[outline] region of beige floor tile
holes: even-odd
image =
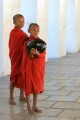
[[[80,104],[80,96],[77,100],[77,102],[79,102]]]
[[[59,117],[41,117],[36,120],[75,120],[73,118],[69,118]]]
[[[44,94],[47,95],[67,95],[72,91],[67,90],[63,91],[63,90],[56,91],[50,90],[46,91],[44,91]]]
[[[52,109],[48,108],[50,109],[43,109],[43,112],[40,114],[38,115],[43,116],[55,116],[59,114],[60,112],[61,114],[62,109]]]
[[[9,89],[7,89],[1,88],[0,90],[0,94],[9,94]]]
[[[71,96],[76,96],[80,97],[80,92],[72,92],[68,95]]]
[[[61,101],[75,101],[79,98],[76,96],[52,96],[47,99],[48,100]]]
[[[56,86],[45,86],[45,90],[59,90],[63,88],[62,86],[58,86],[54,85]]]
[[[1,98],[4,99],[9,99],[9,93],[3,93],[1,94],[0,95],[0,100]],[[14,96],[15,98],[19,96],[19,94],[15,92]]]
[[[55,104],[57,102],[53,101],[38,101],[37,106],[43,108],[49,108]]]
[[[3,77],[0,78],[0,120],[80,120],[80,52],[77,52],[79,53],[69,54],[66,56],[60,58],[52,59],[48,59],[50,60],[46,63],[45,80],[45,85],[44,87],[45,89],[44,93],[40,94],[38,98],[38,101],[37,106],[44,111],[43,112],[43,113],[39,114],[31,115],[33,116],[28,115],[27,106],[26,102],[19,102],[19,89],[14,88],[14,97],[16,102],[16,106],[13,106],[9,105],[8,101],[9,97],[9,84],[10,80],[9,76]],[[31,94],[31,106],[32,104],[33,98]]]
[[[49,86],[52,86],[57,84],[59,82],[57,81],[52,80],[49,82],[44,82],[46,83],[43,85],[47,86],[45,85]]]
[[[0,108],[0,113],[9,114],[11,114],[12,111],[12,114],[23,114],[24,110],[24,108],[22,108],[15,106],[9,105],[11,106],[5,106]]]
[[[71,110],[76,109],[76,110],[79,109],[80,111],[80,103],[72,102],[58,102],[54,105],[53,106],[52,108],[56,108],[67,109],[73,109]]]
[[[43,100],[43,101],[47,99],[49,96],[50,95],[45,95],[42,93],[38,95],[38,101],[41,100],[39,101]],[[33,100],[33,95],[30,96],[31,100]]]
[[[76,120],[80,120],[80,118],[76,118],[78,119],[74,119]]]
[[[78,86],[79,88],[80,84],[80,83],[59,83],[55,85],[62,86]]]
[[[36,117],[32,116],[20,116],[22,115],[19,116],[10,114],[8,115],[4,115],[0,120],[37,120]]]
[[[69,90],[77,92],[79,91],[80,93],[80,87],[74,87],[76,86],[72,87],[63,87],[62,90]]]
[[[80,110],[65,110],[58,116],[67,117],[73,117],[71,118],[75,117],[73,118],[80,117]]]

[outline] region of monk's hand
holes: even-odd
[[[34,58],[35,53],[36,55],[36,50],[33,48],[31,48],[30,53],[30,57],[33,58]]]
[[[36,54],[36,50],[33,48],[31,48],[30,53]]]
[[[40,54],[37,50],[37,49],[32,48],[30,52],[30,57],[33,58],[34,58],[35,54],[38,58],[40,55]]]
[[[36,54],[38,58],[40,55],[40,54],[37,50],[36,48]]]

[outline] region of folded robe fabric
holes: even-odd
[[[45,56],[46,52],[44,51],[45,52],[41,53],[39,57],[34,58],[30,58],[30,55],[28,51],[26,51],[26,46],[28,43],[30,41],[34,39],[34,38],[30,36],[29,41],[27,41],[24,46],[23,55],[23,65],[22,70],[23,74],[24,86],[25,94],[28,95],[32,93],[37,94],[41,93],[42,91],[43,93],[44,87],[44,79],[45,65]],[[38,39],[37,37],[36,41]]]
[[[28,37],[26,33],[19,29],[15,27],[14,27],[13,31],[12,29],[10,33],[9,44],[9,55],[11,62],[11,69],[10,80],[14,85],[14,86],[18,88],[22,88],[23,87],[22,74],[22,60],[23,50],[24,44],[27,38]]]

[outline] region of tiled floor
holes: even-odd
[[[19,90],[17,89],[15,89],[15,98],[17,105],[15,106],[11,106],[8,104],[9,92],[9,76],[4,77],[0,79],[0,120],[80,120],[80,52],[73,54],[68,54],[67,56],[57,59],[51,59],[47,62],[46,66],[45,83],[45,90],[43,94],[39,95],[38,102],[38,107],[42,108],[43,109],[43,113],[32,115],[31,117],[29,114],[28,116],[26,103],[22,102],[19,102]],[[32,95],[31,98],[32,100]]]

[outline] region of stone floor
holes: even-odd
[[[79,53],[72,54],[68,54],[67,56],[57,59],[51,59],[47,62],[46,66],[45,83],[45,90],[43,94],[39,95],[38,102],[38,107],[42,108],[43,112],[43,113],[32,115],[33,116],[29,115],[28,116],[26,103],[22,102],[19,102],[19,90],[17,89],[15,89],[15,99],[17,104],[16,106],[12,106],[8,104],[9,92],[9,76],[8,76],[1,78],[0,79],[0,120],[80,120],[80,53],[78,52]],[[32,97],[31,95],[31,99],[32,101]]]

